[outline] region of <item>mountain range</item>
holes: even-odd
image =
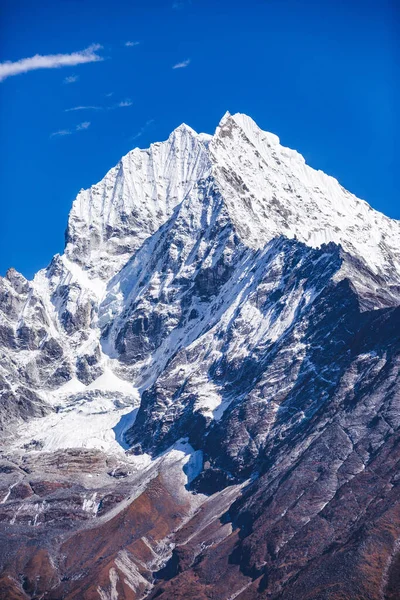
[[[226,113],[212,137],[181,124],[166,141],[129,152],[99,183],[79,192],[69,215],[64,251],[30,281],[11,268],[0,282],[0,566],[0,599],[139,600],[143,598],[165,600],[396,600],[400,590],[400,222],[384,216],[343,188],[337,180],[308,166],[301,154],[281,145],[278,136],[263,131],[247,115]]]

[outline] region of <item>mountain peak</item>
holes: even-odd
[[[307,165],[303,157],[296,151],[281,145],[278,136],[261,130],[249,116],[237,113],[223,118],[210,145],[210,152],[214,175],[235,226],[244,243],[256,248],[261,248],[270,240],[279,235],[294,237],[314,248],[331,241],[343,246],[346,251],[359,257],[378,275],[400,279],[400,222],[393,220],[374,210],[364,201],[357,198],[341,186],[337,180]]]
[[[197,136],[198,136],[198,133],[191,127],[185,123],[181,123],[171,134],[172,137],[175,133],[184,132],[186,132],[192,135]]]
[[[306,165],[304,158],[295,150],[282,146],[278,136],[263,130],[246,114],[225,112],[214,135],[199,134],[184,122],[173,131],[167,141],[151,145],[148,150],[136,149],[125,156],[115,168],[110,170],[103,180],[88,190],[81,191],[73,205],[69,220],[66,252],[69,258],[103,279],[117,272],[140,245],[170,218],[174,209],[207,177],[211,177],[222,198],[237,232],[245,245],[260,249],[273,238],[281,235],[299,240],[314,248],[331,241],[343,246],[346,252],[357,256],[378,275],[385,277],[395,273],[396,280],[400,280],[400,224],[375,211],[366,203],[345,190],[335,179]]]
[[[65,252],[28,282],[12,268],[0,282],[0,429],[5,433],[0,460],[1,547],[0,597],[25,597],[126,599],[207,597],[286,598],[320,598],[321,581],[332,583],[331,573],[343,573],[344,586],[335,597],[389,598],[382,584],[396,563],[396,480],[400,455],[395,436],[400,426],[398,367],[399,295],[400,222],[388,219],[342,188],[336,180],[306,165],[300,154],[281,145],[276,135],[264,132],[248,116],[226,114],[213,137],[181,125],[163,142],[129,152],[99,183],[79,193],[70,214]],[[365,568],[377,556],[372,573],[373,585],[364,593]],[[349,568],[359,575],[353,588]],[[233,531],[229,513],[241,529]]]
[[[279,145],[280,141],[278,136],[272,133],[261,130],[260,128],[252,118],[243,113],[238,113],[232,114],[227,111],[219,123],[216,132],[216,138],[219,135],[225,136],[232,126],[236,126],[240,128],[250,141],[253,141],[254,139],[266,141],[271,146]]]
[[[218,127],[223,127],[226,122],[232,117],[231,113],[228,111],[227,110],[221,119],[218,125]]]

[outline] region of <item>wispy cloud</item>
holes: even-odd
[[[114,92],[110,92],[104,95],[107,97],[109,97],[113,96]]]
[[[70,135],[72,134],[72,130],[71,130],[63,129],[65,130],[60,130],[52,133],[50,136],[50,137],[65,136]]]
[[[191,4],[191,0],[177,0],[173,2],[172,7],[174,10],[178,10],[182,9],[186,6],[190,4]]]
[[[143,134],[146,130],[154,121],[154,119],[151,119],[147,121],[144,126],[140,127],[142,128],[130,139],[134,140],[142,136]]]
[[[127,47],[134,47],[139,45],[141,43],[137,41],[126,41],[124,45]]]
[[[65,112],[79,111],[84,110],[104,110],[104,107],[91,105],[87,105],[89,106],[78,106],[65,109]]]
[[[100,61],[104,59],[96,53],[103,47],[98,44],[94,44],[83,50],[69,54],[41,55],[36,55],[32,57],[21,59],[15,62],[7,61],[0,64],[0,81],[12,76],[39,69],[50,69]]]
[[[132,103],[131,99],[127,99],[125,100],[120,102],[115,106],[118,107],[127,107],[132,106],[133,102]]]
[[[84,130],[88,129],[92,122],[86,121],[77,125],[76,128],[77,131]]]
[[[189,59],[188,59],[173,65],[172,69],[178,69],[185,68],[190,64],[191,60]]]
[[[57,137],[62,137],[70,135],[78,131],[86,130],[90,127],[91,123],[92,122],[86,121],[76,125],[77,126],[73,129],[65,129],[54,132],[50,135],[50,138]]]
[[[80,77],[76,75],[72,75],[65,78],[64,77],[63,83],[66,84],[71,84],[77,82],[79,78]]]
[[[124,100],[110,106],[86,105],[80,105],[73,107],[68,108],[63,112],[87,111],[106,111],[113,110],[119,108],[129,107],[133,105],[133,101],[129,98]],[[108,94],[105,96],[110,96],[113,94]]]

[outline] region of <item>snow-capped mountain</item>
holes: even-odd
[[[399,374],[400,225],[342,188],[335,179],[311,168],[296,151],[283,147],[276,135],[262,131],[247,115],[226,113],[212,137],[181,124],[165,142],[129,152],[99,183],[79,193],[69,215],[65,250],[30,282],[12,268],[0,282],[1,408],[4,490],[1,515],[9,550],[1,555],[4,571],[0,583],[11,597],[82,598],[138,599],[150,594],[160,598],[259,598],[303,598],[307,585],[318,591],[318,568],[329,582],[335,560],[351,580],[354,597],[376,598],[375,587],[390,596],[397,549],[394,532],[380,547],[386,562],[369,577],[353,574],[346,544],[355,536],[354,553],[375,545],[378,534],[368,530],[370,522],[396,518],[396,435],[400,422]],[[125,539],[120,519],[134,523],[146,504],[146,528],[152,534]],[[88,525],[103,545],[104,564],[81,537]],[[50,551],[49,522],[57,533],[56,549]],[[229,564],[232,584],[226,589],[220,580]],[[379,482],[372,477],[377,463],[386,465]],[[6,533],[11,525],[17,532],[13,545]],[[156,503],[154,494],[165,496],[165,510]],[[334,544],[345,552],[339,561],[331,548]],[[298,558],[303,535],[307,558]],[[40,559],[27,540],[42,548]],[[83,551],[75,555],[71,548],[79,541]],[[26,585],[19,581],[16,572],[25,573]],[[336,501],[348,497],[345,511]],[[116,537],[110,547],[110,526]]]

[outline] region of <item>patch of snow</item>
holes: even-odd
[[[66,383],[55,390],[54,395],[56,399],[58,395],[59,396],[67,396],[75,394],[84,391],[87,387],[75,377],[74,377]],[[52,394],[48,394],[48,397],[51,398]]]
[[[20,482],[18,481],[17,481],[9,487],[8,491],[4,497],[1,501],[0,504],[2,504],[6,503],[11,493],[11,490]]]
[[[150,587],[148,580],[142,576],[139,570],[137,565],[134,561],[130,554],[125,550],[119,551],[116,559],[115,560],[115,564],[119,571],[125,575],[127,584],[133,592],[137,592],[143,585],[145,589]]]
[[[116,437],[114,429],[125,414],[132,413],[132,409],[138,405],[138,395],[133,394],[130,398],[115,394],[105,394],[98,391],[92,391],[91,393],[81,394],[70,397],[64,405],[58,407],[58,411],[41,418],[33,419],[19,427],[17,440],[13,443],[14,447],[22,448],[33,440],[41,443],[43,452],[53,452],[61,449],[74,448],[91,448],[113,453],[123,453],[124,449]]]
[[[91,513],[96,514],[99,506],[99,502],[96,502],[97,492],[94,492],[88,499],[85,494],[84,498],[82,508],[83,511]]]
[[[129,395],[134,395],[138,399],[139,399],[137,390],[133,386],[133,385],[126,381],[121,379],[113,373],[111,369],[107,368],[104,373],[90,384],[88,385],[86,389],[91,390],[100,390],[108,392],[115,391],[123,393]]]

